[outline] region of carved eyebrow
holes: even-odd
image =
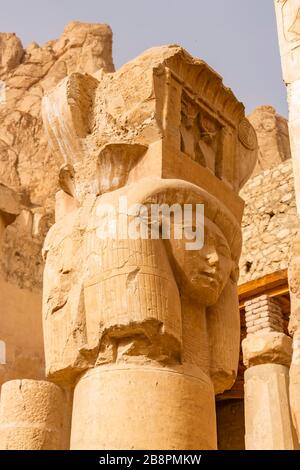
[[[224,237],[223,235],[219,234],[215,234],[214,237],[214,239],[216,243],[217,247],[226,249],[226,250],[230,252],[230,248],[228,243]],[[205,242],[205,236],[204,238],[204,244]]]
[[[217,236],[218,240],[220,243],[220,244],[224,244],[224,245],[228,246],[228,243],[226,239],[223,235],[218,234]]]
[[[219,246],[219,249],[222,250],[226,250],[226,252],[230,253],[231,251],[228,245],[222,244],[223,245]]]

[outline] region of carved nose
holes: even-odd
[[[210,266],[217,266],[219,261],[219,257],[216,251],[215,251],[207,254],[206,258]]]

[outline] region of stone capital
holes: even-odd
[[[283,333],[275,332],[267,332],[269,333],[253,334],[248,335],[242,342],[243,358],[244,365],[248,368],[257,365],[271,363],[289,366],[291,362],[292,352],[292,339]]]

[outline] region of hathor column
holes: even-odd
[[[287,88],[289,111],[289,128],[291,144],[291,151],[293,160],[295,183],[295,188],[298,213],[300,215],[300,0],[275,0],[275,6],[276,14],[283,75]],[[292,362],[290,370],[290,402],[292,413],[293,421],[297,431],[299,443],[300,441],[300,246],[299,241],[300,233],[294,242],[290,254],[289,280],[291,300],[291,313],[289,330],[293,338],[293,351]]]
[[[245,117],[243,106],[223,84],[221,78],[203,61],[195,59],[177,45],[150,49],[115,73],[90,75],[72,74],[43,99],[43,117],[54,155],[61,167],[59,178],[61,190],[57,195],[56,224],[50,229],[44,245],[45,260],[43,312],[47,376],[55,383],[74,387],[71,449],[216,449],[215,395],[231,387],[235,380],[238,362],[240,329],[237,290],[238,267],[241,245],[241,220],[244,204],[237,194],[256,164],[257,140],[253,128]],[[153,204],[165,208],[204,205],[204,244],[195,248],[197,220],[195,209],[189,222],[171,218],[170,237],[164,240],[159,235],[164,223],[164,214],[154,220],[143,213],[143,236],[135,236],[137,213]],[[186,240],[173,235],[187,228],[194,232],[190,242],[194,249],[187,249]],[[122,232],[115,233],[113,221]]]

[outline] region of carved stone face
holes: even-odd
[[[276,120],[275,115],[273,116],[269,115],[266,115],[263,120],[262,123],[262,127],[264,131],[269,132],[273,131],[276,127]]]
[[[173,265],[176,277],[181,293],[187,297],[190,297],[205,306],[210,306],[216,303],[226,284],[233,268],[233,263],[229,246],[224,236],[217,226],[212,222],[205,218],[204,237],[204,244],[201,250],[186,250],[186,240],[171,240],[166,242],[167,248],[171,255],[171,261]]]

